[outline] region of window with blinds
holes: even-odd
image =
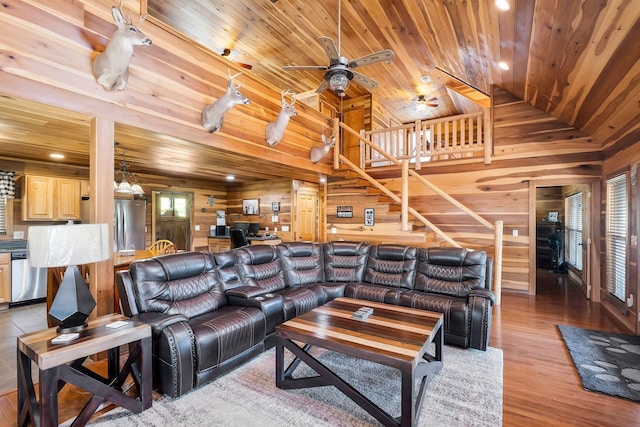
[[[0,235],[7,235],[6,214],[7,198],[5,197],[0,197]]]
[[[623,302],[626,298],[626,257],[628,222],[628,212],[627,183],[626,174],[622,174],[607,180],[606,233],[606,281],[607,291],[616,298]]]
[[[570,196],[565,199],[565,220],[566,224],[565,231],[566,246],[565,255],[565,261],[578,270],[582,271],[583,253],[583,226],[582,203],[583,193],[581,192]]]

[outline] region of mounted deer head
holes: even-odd
[[[112,16],[118,28],[114,33],[105,50],[96,57],[93,63],[92,68],[93,74],[97,82],[107,91],[122,90],[125,88],[128,78],[128,67],[133,54],[133,47],[136,45],[151,45],[152,41],[143,33],[137,28],[145,19],[146,15],[141,16],[137,23],[134,24],[130,18],[125,16],[122,7],[126,0],[123,0],[118,7],[112,6]]]
[[[286,128],[289,121],[290,117],[297,115],[297,112],[294,107],[296,100],[295,98],[296,94],[288,90],[283,90],[281,94],[281,100],[282,108],[275,121],[267,124],[266,131],[266,138],[268,145],[272,147],[279,143],[283,136]],[[286,98],[288,94],[291,99],[291,103],[287,103]]]
[[[327,155],[330,150],[335,144],[335,137],[333,128],[330,128],[326,126],[323,126],[321,136],[323,144],[321,147],[312,147],[310,151],[310,159],[313,164],[318,162]],[[327,134],[327,130],[331,130],[331,134]]]
[[[229,71],[229,79],[226,91],[226,93],[213,103],[204,107],[201,114],[201,118],[202,126],[210,133],[216,132],[223,126],[223,115],[236,104],[250,104],[250,100],[242,95],[239,91],[240,85],[234,85],[233,79],[242,73],[238,73],[232,76],[231,76]]]

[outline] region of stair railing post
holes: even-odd
[[[496,298],[496,305],[500,305],[501,301],[501,287],[502,265],[503,239],[503,221],[499,220],[495,222],[495,238],[494,245],[495,249],[494,260],[494,291]]]
[[[333,133],[336,139],[334,144],[333,157],[333,166],[334,170],[338,170],[340,166],[339,157],[341,143],[342,145],[343,136],[340,130],[340,124],[338,119],[334,119],[333,126],[334,126]]]
[[[409,183],[408,184],[409,176],[409,161],[405,158],[402,162],[402,172],[401,195],[401,201],[402,231],[409,231],[408,219]]]

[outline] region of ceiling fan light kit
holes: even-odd
[[[338,0],[338,43],[337,48],[333,39],[326,36],[320,36],[318,39],[329,59],[329,66],[323,66],[316,65],[310,66],[286,66],[282,69],[286,71],[305,70],[321,70],[325,72],[322,82],[315,92],[320,93],[328,89],[332,89],[339,97],[344,97],[345,91],[352,80],[370,90],[374,89],[378,84],[376,81],[354,70],[355,68],[380,62],[384,62],[388,63],[393,59],[395,55],[393,51],[388,49],[366,55],[351,61],[340,54],[341,12],[341,2]]]

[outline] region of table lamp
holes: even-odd
[[[109,246],[109,230],[107,224],[66,224],[68,225],[32,226],[28,228],[28,258],[32,267],[67,267],[48,314],[50,320],[58,326],[58,332],[65,333],[78,331],[86,327],[86,321],[96,304],[77,266],[106,260],[110,257]]]

